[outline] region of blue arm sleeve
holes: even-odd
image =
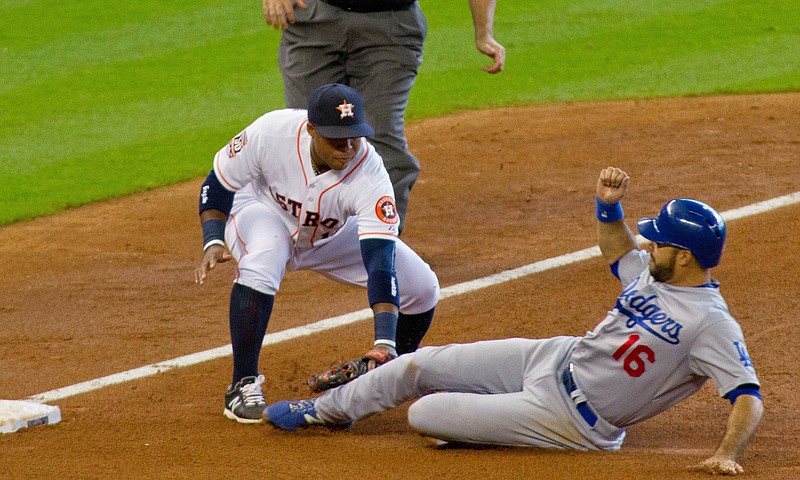
[[[395,270],[395,242],[390,240],[374,239],[360,240],[361,253],[368,276],[368,283],[367,288],[370,307],[378,303],[391,303],[399,307],[399,294]]]
[[[199,203],[199,213],[212,209],[222,211],[226,216],[230,213],[235,193],[228,190],[220,183],[212,169],[206,179],[201,188]]]
[[[611,272],[619,281],[619,260],[615,261],[610,267]]]
[[[745,384],[738,387],[727,393],[724,397],[729,400],[731,404],[734,404],[739,395],[752,395],[760,399],[762,399],[759,386],[752,384]]]

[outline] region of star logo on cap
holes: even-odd
[[[346,99],[344,99],[342,104],[335,108],[341,112],[340,119],[347,117],[354,117],[353,110],[354,104],[348,103]]]

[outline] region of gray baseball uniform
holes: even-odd
[[[607,317],[591,332],[582,337],[557,337],[549,339],[508,339],[425,348],[403,356],[339,388],[327,392],[316,400],[316,409],[323,420],[335,423],[357,420],[421,396],[409,409],[409,423],[421,433],[444,440],[475,443],[589,450],[616,450],[625,438],[625,427],[665,410],[698,390],[709,377],[714,381],[721,396],[743,384],[760,385],[745,346],[740,327],[730,315],[716,283],[694,287],[676,287],[655,281],[649,273],[647,252],[633,250],[618,261],[618,275],[625,288]]]
[[[616,306],[602,322],[582,339],[573,353],[576,383],[580,385],[589,403],[601,417],[616,425],[624,426],[642,421],[671,407],[701,388],[707,378],[712,378],[721,396],[743,384],[760,385],[747,352],[742,331],[730,314],[716,282],[696,287],[677,287],[654,281],[648,270],[641,272],[642,265],[646,266],[650,256],[645,252],[631,252],[620,260],[618,272],[621,282],[628,285],[618,298]]]

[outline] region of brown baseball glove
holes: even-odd
[[[340,386],[353,380],[370,370],[370,362],[374,363],[375,367],[382,365],[398,356],[392,353],[381,350],[374,349],[369,351],[361,357],[343,363],[339,361],[331,367],[328,371],[309,377],[307,382],[312,392],[320,392]]]

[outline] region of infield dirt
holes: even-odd
[[[609,164],[626,169],[633,179],[625,205],[628,221],[652,214],[669,198],[693,196],[724,211],[800,191],[800,93],[552,105],[470,112],[415,123],[408,128],[409,145],[422,162],[422,175],[413,192],[404,240],[430,263],[444,287],[596,245],[592,198],[598,171]],[[684,469],[712,454],[723,433],[729,407],[710,384],[684,403],[631,429],[621,451],[613,453],[562,452],[517,448],[434,450],[405,423],[406,406],[374,416],[341,433],[318,429],[292,433],[234,423],[222,417],[223,393],[230,379],[230,357],[59,400],[63,422],[0,436],[0,478],[17,479],[48,478],[213,479],[240,477],[272,478],[403,479],[519,478],[636,480],[703,478]],[[220,265],[204,287],[193,284],[193,271],[200,259],[200,234],[195,200],[202,178],[166,188],[103,202],[2,228],[0,238],[6,250],[0,307],[0,398],[15,399],[228,344],[227,308],[233,265]],[[732,313],[742,325],[763,388],[766,416],[742,462],[750,479],[800,479],[797,379],[798,344],[793,335],[798,309],[800,204],[729,222],[729,241],[720,267],[713,270]],[[425,345],[519,336],[582,335],[604,317],[620,287],[601,260],[596,258],[442,301]],[[362,354],[371,344],[371,322],[361,323],[264,348],[261,359],[268,402],[309,396],[303,380],[337,360]],[[289,273],[277,298],[269,333],[366,308],[366,293],[307,273]]]

